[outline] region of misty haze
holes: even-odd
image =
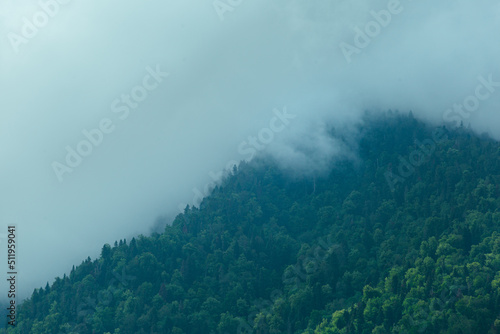
[[[499,1],[361,0],[357,1],[237,0],[125,2],[121,1],[25,0],[0,2],[0,190],[0,267],[5,277],[0,285],[1,333],[495,333],[500,331],[500,44],[500,5]]]

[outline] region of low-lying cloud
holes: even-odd
[[[323,0],[307,3],[296,0],[209,1],[194,3],[176,0],[139,2],[89,2],[53,0],[23,1],[4,0],[0,5],[0,90],[2,94],[0,132],[0,190],[0,229],[15,223],[18,227],[20,296],[24,297],[89,256],[98,257],[102,244],[148,231],[158,215],[172,216],[179,211],[179,205],[195,201],[193,189],[202,189],[232,161],[248,159],[251,154],[241,154],[243,141],[251,148],[249,137],[264,138],[266,151],[304,173],[329,167],[324,162],[336,156],[348,156],[353,145],[327,137],[329,125],[347,132],[357,124],[365,110],[412,110],[415,116],[434,124],[468,124],[476,131],[500,140],[500,88],[500,45],[495,37],[500,27],[500,4],[496,1],[371,1]],[[295,118],[281,131],[272,131],[270,122],[284,106]],[[156,88],[149,70],[158,68],[169,73]],[[75,167],[67,165],[68,146],[82,159],[71,160]],[[73,170],[61,174],[54,171],[54,161]]]

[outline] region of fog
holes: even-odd
[[[4,0],[0,4],[0,155],[0,264],[6,271],[6,226],[17,225],[18,298],[27,298],[33,290],[68,272],[86,257],[98,258],[103,244],[142,233],[150,234],[159,215],[170,219],[188,204],[197,204],[225,168],[266,151],[300,174],[326,169],[331,158],[356,155],[349,147],[326,136],[328,124],[349,133],[360,121],[364,110],[413,112],[414,116],[431,124],[464,125],[499,140],[500,136],[500,42],[500,4],[494,0],[475,1],[355,1],[231,0],[190,2],[153,0],[145,2],[53,0],[31,1]],[[0,296],[6,295],[7,285],[1,285]]]

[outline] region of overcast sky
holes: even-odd
[[[149,234],[157,216],[172,217],[183,206],[199,201],[195,196],[232,161],[252,158],[257,150],[267,150],[302,172],[323,168],[327,158],[346,153],[340,145],[324,136],[325,123],[348,129],[356,123],[364,110],[412,110],[416,117],[434,124],[468,122],[477,131],[500,139],[500,5],[497,0],[392,1],[321,0],[306,2],[297,0],[147,1],[93,1],[59,0],[26,1],[3,0],[0,6],[0,233],[6,233],[7,225],[17,224],[19,291],[22,299],[88,257],[97,258],[103,244],[142,233]],[[5,268],[5,235],[1,235],[0,265]],[[316,149],[313,153],[304,156],[303,147]]]

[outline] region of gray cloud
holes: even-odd
[[[0,90],[2,97],[0,132],[0,214],[1,228],[14,223],[19,227],[20,295],[26,298],[33,289],[62,274],[88,256],[97,257],[103,243],[149,231],[157,216],[176,214],[179,203],[193,203],[194,190],[211,182],[210,172],[218,173],[230,161],[248,158],[237,151],[239,145],[269,126],[275,108],[285,108],[297,117],[266,146],[267,151],[303,172],[323,168],[325,160],[339,155],[348,156],[347,145],[327,138],[324,123],[349,131],[365,109],[413,111],[416,117],[440,125],[447,110],[476,92],[479,75],[500,82],[499,58],[500,45],[494,35],[499,29],[500,4],[492,0],[473,3],[466,1],[400,1],[402,10],[347,62],[340,47],[341,43],[355,44],[356,27],[362,30],[375,18],[371,11],[387,10],[390,1],[317,1],[311,4],[296,0],[246,1],[226,12],[222,22],[211,1],[196,3],[181,1],[122,2],[115,0],[100,2],[67,1],[16,53],[8,36],[12,33],[22,36],[23,18],[30,20],[42,9],[37,1],[18,2],[7,0],[0,4]],[[104,118],[110,119],[116,127],[77,167],[60,182],[51,166],[54,161],[64,163],[67,145],[75,148],[85,137],[81,131],[95,129]],[[171,73],[123,120],[111,108],[112,102],[141,85],[149,67]],[[479,133],[488,132],[493,138],[500,139],[499,120],[500,88],[468,115],[460,117]]]

